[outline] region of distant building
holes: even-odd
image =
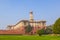
[[[18,30],[23,34],[25,34],[25,27],[30,24],[33,28],[33,30],[29,33],[32,34],[30,33],[35,34],[36,34],[37,30],[39,30],[43,28],[46,29],[46,21],[40,20],[42,21],[35,21],[33,17],[33,13],[34,12],[30,11],[30,20],[22,20],[17,23],[18,24],[12,25],[8,25],[7,29],[10,30]]]
[[[44,29],[46,29],[46,21],[40,20],[42,21],[35,21],[33,17],[33,13],[34,12],[30,11],[30,19],[28,20],[22,20],[17,23],[18,24],[12,25],[8,25],[6,30],[0,30],[0,34],[26,34],[25,30],[26,26],[30,25],[33,29],[31,30],[32,31],[27,34],[36,34],[37,32],[37,30]]]

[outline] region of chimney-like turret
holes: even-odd
[[[33,17],[33,13],[34,12],[30,11],[30,21],[32,22],[34,20]]]

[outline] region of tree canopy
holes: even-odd
[[[54,24],[53,27],[53,33],[58,34],[60,34],[60,18],[58,18]]]
[[[25,28],[25,32],[28,33],[32,31],[32,26],[31,25],[27,25]]]

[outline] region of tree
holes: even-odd
[[[58,18],[54,24],[53,27],[53,33],[58,34],[60,34],[60,18]]]
[[[45,31],[45,34],[52,34],[53,33],[52,30],[52,25],[51,25],[47,26],[47,27]]]
[[[28,33],[32,31],[32,26],[30,24],[25,27],[25,32]]]
[[[52,34],[52,29],[48,28],[46,28],[45,33],[46,34]]]
[[[45,30],[43,29],[39,30],[38,29],[37,34],[40,36],[45,33]]]

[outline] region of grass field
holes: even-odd
[[[21,35],[23,36],[19,35],[0,35],[0,40],[60,40],[60,36],[50,36],[46,35],[42,36],[32,35],[34,36],[29,35],[31,36],[23,35],[25,36]]]

